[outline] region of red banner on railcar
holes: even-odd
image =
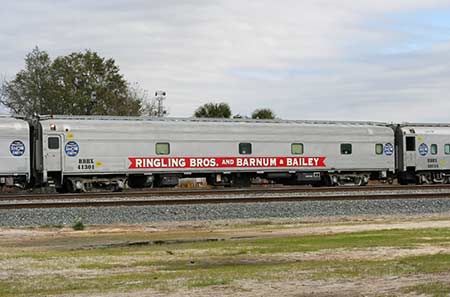
[[[313,168],[318,167],[325,167],[325,161],[326,157],[129,157],[130,162],[129,169],[155,169],[166,168],[170,169],[183,168],[187,169],[196,168],[268,168],[287,167],[291,168],[304,167],[309,167]]]

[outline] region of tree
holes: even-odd
[[[252,114],[252,119],[275,119],[276,117],[275,113],[270,109],[266,108],[261,108],[263,109],[256,109]]]
[[[93,51],[75,52],[65,56],[58,57],[52,62],[48,54],[37,47],[25,57],[25,69],[20,71],[13,80],[4,82],[2,86],[2,95],[0,102],[16,114],[31,115],[35,113],[40,114],[96,115],[139,115],[141,108],[141,100],[130,91],[129,86],[113,60],[103,58]]]
[[[31,115],[35,112],[44,114],[49,113],[47,107],[55,102],[46,102],[54,100],[53,96],[54,84],[51,77],[51,61],[48,54],[36,48],[26,55],[25,62],[25,69],[16,74],[15,79],[9,82],[5,80],[2,84],[0,102],[14,113],[19,114]]]
[[[195,111],[194,116],[194,117],[201,118],[230,118],[232,113],[230,108],[228,104],[226,103],[208,103],[201,106]]]
[[[138,99],[141,103],[140,114],[144,116],[159,116],[158,109],[158,103],[155,97],[150,96],[147,90],[143,89],[138,83],[128,84],[129,96],[132,98]],[[162,106],[162,116],[166,116],[169,112],[165,106]]]
[[[6,107],[2,105],[3,100],[5,100],[3,87],[6,83],[7,81],[5,76],[3,74],[2,77],[0,79],[0,115],[5,114],[7,112]]]

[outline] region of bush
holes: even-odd
[[[72,226],[73,230],[78,231],[84,230],[85,228],[85,227],[81,219],[78,219]]]

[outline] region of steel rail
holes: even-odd
[[[238,203],[263,203],[286,202],[324,201],[357,200],[372,200],[405,199],[432,199],[441,198],[450,199],[450,193],[391,193],[389,194],[378,194],[350,195],[346,196],[342,195],[310,196],[302,196],[304,197],[292,196],[248,197],[208,198],[171,199],[146,200],[144,199],[120,200],[95,201],[68,201],[48,202],[10,203],[0,204],[0,210],[11,209],[54,208],[94,207],[140,206],[160,206],[183,205],[217,204]]]
[[[225,195],[275,193],[330,193],[347,192],[391,190],[415,190],[450,189],[450,185],[415,185],[411,186],[389,185],[377,185],[375,186],[369,186],[359,187],[353,186],[331,187],[309,187],[305,186],[299,187],[293,187],[289,186],[281,187],[268,187],[252,188],[230,189],[186,189],[152,190],[134,191],[112,192],[75,193],[65,194],[54,193],[42,194],[8,194],[0,195],[0,202],[7,201],[34,200],[60,200],[83,199],[110,198],[154,197],[168,197],[173,196],[196,195],[208,196],[215,195]]]

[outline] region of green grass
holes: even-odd
[[[191,265],[172,263],[161,267],[160,271],[182,271],[187,272],[191,275],[195,275],[195,273],[218,277],[227,275],[234,277],[240,276],[249,277],[262,272],[276,273],[284,271],[297,272],[308,272],[310,276],[316,279],[359,277],[381,276],[392,275],[404,275],[418,273],[433,273],[450,272],[450,254],[438,254],[432,255],[399,258],[398,260],[388,260],[384,261],[370,260],[320,260],[298,261],[274,261],[255,263],[233,261],[231,258],[228,262],[220,261],[215,262],[207,261],[203,261]]]
[[[180,287],[190,288],[229,284],[236,280],[252,279],[257,281],[294,280],[307,276],[313,279],[342,279],[396,275],[407,275],[421,273],[433,273],[450,272],[450,255],[446,254],[403,258],[398,260],[384,261],[317,261],[254,263],[243,263],[235,262],[231,259],[227,262],[216,262],[182,263],[168,262],[155,269],[144,272],[122,272],[105,275],[97,275],[77,277],[65,277],[56,275],[45,275],[37,277],[19,278],[12,280],[0,281],[0,296],[43,295],[70,293],[116,291],[126,291],[150,288],[157,290],[174,290]],[[92,268],[87,266],[87,271]]]
[[[316,260],[300,261],[298,257],[288,257],[293,253],[374,248],[383,247],[413,248],[421,245],[450,246],[450,228],[435,228],[412,230],[390,230],[322,235],[312,235],[273,237],[212,242],[183,243],[179,244],[73,250],[49,248],[8,250],[0,257],[0,265],[17,259],[17,264],[9,268],[9,278],[0,280],[0,296],[40,296],[60,294],[72,294],[80,292],[120,292],[150,288],[160,291],[169,291],[181,288],[199,288],[219,285],[227,286],[238,280],[248,280],[265,282],[274,281],[297,280],[303,278],[324,280],[362,278],[420,274],[450,273],[450,254],[439,254],[401,258],[392,260]],[[436,284],[432,286],[415,287],[410,290],[427,290],[440,293],[440,288],[446,289],[445,285]],[[35,271],[33,275],[24,277],[24,272]]]
[[[439,297],[444,297],[449,296],[450,292],[450,284],[448,283],[436,282],[433,282],[429,283],[425,283],[410,287],[405,289],[404,291],[405,293],[409,293],[424,294],[428,296]]]
[[[436,254],[433,255],[406,257],[394,260],[378,261],[330,261],[326,262],[314,261],[316,263],[306,263],[304,268],[313,267],[320,265],[325,269],[313,269],[316,272],[311,271],[311,277],[318,279],[337,278],[344,279],[350,277],[370,277],[393,276],[416,274],[424,274],[450,272],[450,254]]]
[[[316,235],[296,236],[274,237],[254,239],[248,239],[213,242],[206,242],[182,244],[171,246],[170,249],[175,251],[180,250],[194,249],[207,250],[209,255],[222,255],[227,254],[231,255],[242,254],[271,254],[278,253],[309,252],[327,249],[350,249],[359,248],[392,247],[411,248],[415,246],[423,244],[444,245],[450,245],[450,229],[444,228],[434,228],[436,229],[400,230],[387,230],[352,233],[344,233],[329,235]],[[163,245],[152,247],[153,250],[164,250],[169,249],[169,247]]]
[[[74,222],[72,226],[72,229],[76,231],[81,231],[85,229],[85,225],[84,224],[81,220],[78,220]]]
[[[422,244],[450,244],[450,229],[427,229],[425,230],[399,230],[360,232],[356,233],[344,234],[301,236],[279,238],[274,238],[272,241],[264,239],[258,239],[253,242],[257,247],[251,251],[264,254],[268,253],[291,252],[301,252],[316,251],[326,249],[344,249],[378,247],[400,247],[407,248]]]
[[[204,277],[206,278],[200,278],[192,280],[188,282],[188,286],[189,288],[202,287],[214,286],[221,285],[226,285],[230,284],[231,280],[232,279],[217,279],[209,277]]]
[[[147,288],[153,288],[159,290],[166,290],[165,280],[174,278],[173,274],[164,275],[159,273],[122,273],[122,274],[103,276],[75,278],[71,278],[49,275],[42,277],[16,281],[0,281],[0,296],[43,296],[61,294],[91,292],[104,292],[120,290],[121,291],[128,291]]]

